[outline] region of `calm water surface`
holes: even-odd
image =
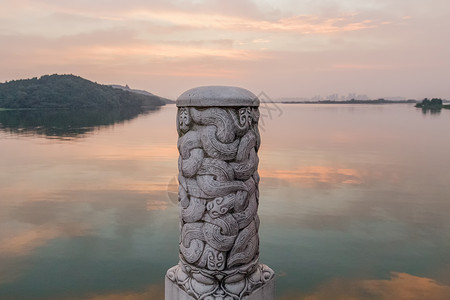
[[[262,106],[260,164],[261,260],[277,271],[277,299],[321,300],[330,299],[450,299],[450,110],[437,114],[425,114],[409,105],[279,105],[277,109]],[[0,112],[0,299],[126,300],[163,299],[163,280],[166,270],[178,262],[178,215],[176,201],[177,150],[174,106],[141,114],[137,112],[77,113]]]

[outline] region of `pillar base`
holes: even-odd
[[[240,299],[245,300],[275,300],[275,277],[272,277],[271,279],[255,290],[249,295],[244,296]],[[189,295],[174,282],[172,281],[166,276],[165,279],[165,300],[197,300],[197,299]],[[215,297],[211,295],[210,298],[204,298],[210,300],[228,300],[228,298],[220,296]],[[229,299],[234,299],[230,297]]]

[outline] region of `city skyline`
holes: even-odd
[[[408,98],[401,96],[392,96],[376,97],[372,97],[366,94],[360,94],[349,92],[350,93],[342,94],[336,93],[325,95],[318,94],[310,96],[300,96],[294,97],[296,96],[278,98],[277,100],[296,100],[319,101],[326,100],[337,101],[361,100],[378,100],[380,99],[396,101],[417,100],[423,100],[421,99]]]

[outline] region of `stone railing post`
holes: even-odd
[[[252,93],[242,88],[221,86],[197,87],[185,92],[175,102],[178,108],[177,119],[179,162],[179,189],[180,223],[179,264],[167,271],[165,286],[165,300],[192,299],[216,300],[255,299],[274,300],[274,272],[267,266],[259,263],[259,238],[258,234],[259,222],[257,211],[259,200],[258,150],[260,145],[260,136],[258,128],[259,112],[259,99]]]

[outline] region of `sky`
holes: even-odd
[[[450,19],[448,15],[450,4],[449,0],[277,0],[85,0],[0,0],[0,82],[36,77],[48,74],[74,74],[102,84],[127,84],[132,88],[143,89],[164,97],[175,99],[187,89],[207,85],[228,85],[244,87],[257,94],[263,92],[270,98],[325,96],[336,93],[343,95],[350,93],[365,94],[372,98],[400,97],[419,99],[426,97],[450,98],[449,72],[450,68]]]

